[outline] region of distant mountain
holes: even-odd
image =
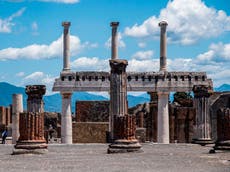
[[[224,84],[219,87],[217,88],[214,88],[215,91],[221,92],[230,91],[230,85],[228,84]]]

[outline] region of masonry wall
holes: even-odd
[[[73,134],[73,143],[106,143],[106,132],[108,131],[109,127],[109,123],[107,122],[73,122],[72,126]]]
[[[109,120],[109,101],[77,101],[76,104],[76,121],[79,122],[108,122]]]

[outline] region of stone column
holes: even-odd
[[[169,92],[158,92],[158,112],[157,133],[157,142],[160,143],[169,144],[169,111],[168,106],[169,96]]]
[[[71,24],[70,22],[62,22],[62,26],[64,27],[63,36],[63,71],[69,71],[70,69],[70,39],[69,28]]]
[[[167,39],[166,32],[167,22],[163,21],[162,20],[159,24],[160,29],[161,27],[160,40],[160,71],[166,71],[167,69],[167,59],[166,55],[167,49],[167,45],[166,41]]]
[[[42,99],[42,98],[45,93],[46,89],[45,85],[28,85],[30,86],[26,86],[26,93],[28,96],[27,102],[27,106],[28,112],[26,113],[20,113],[20,117],[19,122],[20,123],[19,128],[20,132],[20,136],[15,146],[15,149],[13,150],[13,154],[20,154],[33,153],[38,154],[45,153],[47,150],[47,146],[46,141],[44,137],[44,103]]]
[[[110,25],[112,27],[112,31],[111,46],[111,59],[118,59],[118,40],[117,27],[119,26],[119,22],[111,22]]]
[[[213,143],[212,139],[211,138],[211,125],[209,109],[209,96],[211,95],[208,89],[208,86],[200,85],[196,85],[193,87],[194,97],[194,105],[196,109],[196,116],[195,133],[193,139],[193,143],[204,145],[208,144]]]
[[[18,139],[20,134],[19,133],[19,117],[20,113],[24,112],[23,111],[23,99],[22,94],[13,94],[12,99],[13,100],[12,107],[12,144],[16,144],[16,142]]]
[[[71,105],[71,99],[72,93],[70,92],[68,93],[64,92],[66,93],[61,93],[62,95],[62,107],[61,124],[61,142],[67,144],[72,144],[72,122]]]
[[[147,120],[147,139],[151,142],[157,142],[157,114],[158,110],[157,106],[158,102],[158,97],[157,92],[148,92],[148,93],[150,96],[150,109],[149,116]]]
[[[127,83],[126,85],[127,80],[126,67],[128,64],[126,60],[112,59],[114,60],[110,60],[111,71],[110,78],[110,111],[111,119],[113,119],[111,124],[112,128],[112,137],[113,143],[109,145],[108,152],[109,153],[123,153],[128,152],[139,151],[141,147],[137,140],[135,138],[135,134],[136,126],[135,122],[136,120],[135,115],[129,115],[128,113],[127,98]]]

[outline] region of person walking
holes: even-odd
[[[2,133],[2,144],[6,144],[5,143],[8,133],[7,129],[5,129]]]

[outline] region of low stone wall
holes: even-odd
[[[106,132],[108,131],[109,127],[109,123],[107,122],[73,122],[72,126],[73,136],[73,143],[106,143]]]

